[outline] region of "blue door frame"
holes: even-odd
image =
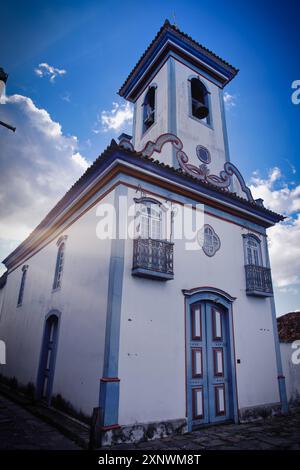
[[[182,291],[185,295],[186,333],[186,379],[188,427],[190,432],[196,426],[209,423],[213,424],[230,420],[238,423],[238,413],[235,362],[234,341],[232,310],[232,304],[235,299],[225,292],[218,289],[205,287]],[[215,324],[217,318],[219,324]]]
[[[51,402],[52,390],[54,377],[56,357],[57,350],[60,316],[60,312],[56,310],[49,312],[45,319],[45,322],[43,335],[38,373],[37,381],[36,398],[39,399],[45,400],[49,406]]]

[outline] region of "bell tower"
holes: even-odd
[[[210,171],[217,174],[223,169],[225,162],[229,161],[229,155],[223,97],[223,87],[237,74],[238,70],[195,41],[166,20],[163,26],[131,72],[119,91],[119,95],[134,104],[133,143],[135,150],[141,151],[149,141],[155,142],[159,136],[168,133],[174,134],[180,139],[191,164],[198,166],[202,164],[209,165]],[[166,145],[161,153],[154,157],[171,166],[178,167],[175,149],[170,145]]]

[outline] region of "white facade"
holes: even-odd
[[[52,395],[60,394],[76,408],[87,415],[91,414],[93,407],[97,406],[99,393],[99,381],[102,374],[103,365],[108,279],[110,255],[110,240],[99,240],[96,235],[97,205],[81,216],[76,222],[61,233],[67,235],[65,259],[61,289],[52,291],[57,251],[56,243],[59,236],[54,236],[45,247],[25,261],[28,268],[22,305],[17,307],[17,302],[22,272],[20,266],[9,273],[5,289],[5,299],[3,303],[0,320],[0,338],[5,341],[7,353],[6,365],[1,367],[0,373],[8,377],[16,377],[21,384],[25,385],[31,382],[36,386],[46,314],[52,311],[61,312],[55,372]],[[101,203],[109,203],[114,195],[110,194]]]
[[[34,383],[39,397],[43,397],[40,387],[48,373],[53,384],[46,393],[49,404],[52,396],[59,394],[78,411],[90,416],[94,407],[101,409],[101,429],[105,442],[150,438],[175,431],[182,432],[202,424],[243,418],[248,410],[284,406],[284,382],[278,380],[282,374],[268,256],[266,229],[281,218],[254,201],[241,176],[232,165],[221,179],[220,174],[229,158],[221,88],[234,76],[234,69],[195,44],[195,56],[201,52],[200,67],[206,56],[215,61],[215,70],[201,74],[173,56],[166,59],[149,79],[143,78],[150,66],[143,71],[141,63],[125,85],[140,88],[131,99],[135,104],[133,147],[128,140],[125,146],[112,144],[87,172],[49,217],[45,218],[38,230],[5,260],[8,270],[8,277],[4,292],[0,320],[0,338],[7,343],[7,366],[1,366],[0,373],[8,377],[16,377],[21,384]],[[116,222],[109,221],[109,226],[122,227],[127,214],[118,197],[125,197],[137,230],[141,223],[141,206],[160,208],[164,222],[169,221],[167,233],[155,240],[112,236],[104,240],[97,236],[98,210],[106,204],[116,210]],[[210,126],[190,115],[190,78],[199,76],[209,93]],[[197,229],[195,250],[187,249],[187,239],[178,235],[189,216],[197,211],[203,212],[202,225],[210,230],[201,240],[201,231]],[[192,166],[199,167],[196,148],[199,144],[210,152],[211,162],[203,167],[217,177],[214,183],[201,174],[181,166],[178,157],[183,149]],[[143,133],[143,105],[147,91],[154,83],[156,96],[154,123]],[[250,264],[245,242],[250,234],[256,250],[260,250],[259,263]],[[135,152],[143,150],[151,140],[154,148],[162,134],[172,134],[171,138],[145,156]],[[192,320],[196,306],[200,311],[201,334],[194,334]],[[23,267],[28,265],[22,304],[17,306]],[[161,33],[173,34],[175,40],[188,41],[178,30],[166,24]],[[63,263],[57,265],[58,239],[66,236]],[[58,325],[54,340],[47,320],[52,311]],[[52,290],[54,274],[62,271],[62,282],[59,290]],[[201,352],[201,373],[195,374],[194,351]],[[174,215],[187,205],[186,220]],[[242,200],[230,192],[234,181]],[[216,368],[215,357],[222,357],[221,373]],[[216,333],[217,313],[220,317],[220,337]],[[173,216],[161,209],[168,205],[172,208]],[[55,348],[56,361],[46,355]],[[245,263],[250,270],[250,278],[245,276]],[[205,242],[211,243],[209,252],[205,250]],[[207,61],[205,70],[214,69]]]
[[[244,252],[242,235],[250,231],[214,216],[205,215],[204,223],[210,224],[221,237],[221,248],[212,259],[207,257],[202,250],[186,252],[184,240],[175,240],[174,257],[175,276],[173,281],[157,285],[157,281],[136,278],[131,275],[132,259],[132,240],[126,240],[120,340],[119,375],[121,380],[119,417],[121,425],[143,422],[177,419],[185,416],[186,399],[185,382],[186,378],[185,361],[185,349],[177,346],[185,343],[184,297],[181,290],[201,286],[216,286],[236,297],[233,307],[233,316],[235,335],[235,349],[236,359],[241,359],[236,369],[239,409],[262,405],[276,404],[280,401],[277,384],[277,371],[270,299],[253,298],[246,295],[244,267]],[[128,196],[132,199],[137,196],[132,190]],[[263,246],[266,242],[265,236],[260,236]],[[255,348],[253,343],[255,337]]]

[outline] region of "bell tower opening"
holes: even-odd
[[[211,156],[209,170],[211,174],[219,174],[223,169],[225,164],[229,159],[223,97],[223,89],[236,74],[238,70],[182,32],[175,26],[166,21],[136,65],[119,91],[119,95],[134,104],[133,145],[136,151],[142,151],[149,141],[156,142],[159,137],[165,134],[173,134],[179,138],[183,145],[183,149],[192,165],[199,166],[198,150],[201,146],[206,154]],[[179,164],[174,149],[171,145],[166,145],[161,153],[157,154],[156,158],[166,164],[178,168]]]
[[[194,77],[191,80],[191,92],[192,112],[192,116],[200,120],[205,119],[208,124],[210,122],[209,117],[208,96],[208,92],[204,84],[198,79]]]

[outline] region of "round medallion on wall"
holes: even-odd
[[[198,157],[200,161],[206,164],[208,164],[211,162],[211,158],[210,153],[208,150],[208,149],[201,145],[197,145],[196,150],[197,157]]]

